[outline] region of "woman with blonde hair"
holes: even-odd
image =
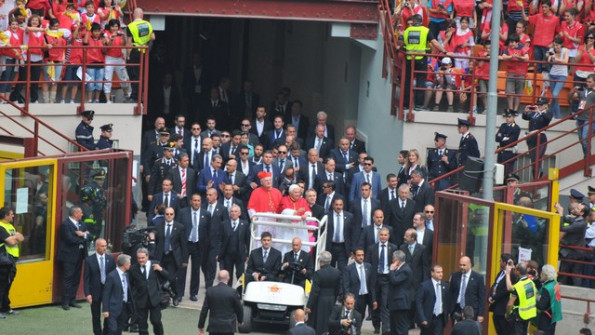
[[[405,165],[406,178],[406,182],[410,185],[411,173],[416,169],[421,169],[424,179],[427,179],[427,168],[423,165],[421,160],[420,155],[417,149],[411,149],[408,153],[407,161]]]

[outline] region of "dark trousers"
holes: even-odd
[[[140,74],[140,65],[127,65],[127,70],[129,77],[130,81],[138,81]],[[129,59],[126,63],[135,64],[140,64],[141,54],[137,49],[130,49],[130,55]],[[138,99],[139,85],[136,83],[131,83],[131,98],[135,100]]]
[[[516,154],[511,150],[506,150],[499,153],[498,152],[497,161],[498,163],[502,163],[508,160],[513,158]],[[512,173],[516,159],[505,164],[505,175]]]
[[[347,265],[347,257],[345,243],[332,243],[330,251],[332,255],[331,266],[335,267],[335,266],[342,272],[344,271]]]
[[[412,70],[419,71],[427,71],[427,61],[425,57],[421,59],[413,61],[413,70],[411,60],[406,60],[406,71],[405,84],[404,86],[405,92],[401,92],[401,97],[403,97],[403,104],[404,108],[411,107],[410,104],[410,96],[411,84],[413,83],[412,74]],[[423,100],[424,92],[420,90],[413,90],[413,102],[415,106],[423,105]],[[419,88],[423,88],[427,74],[425,73],[415,72],[416,87]]]
[[[170,283],[170,286],[173,292],[177,295],[179,294],[178,289],[176,277],[177,277],[178,269],[179,268],[176,262],[172,251],[168,254],[163,256],[161,263],[161,266],[165,268],[169,275],[168,279]]]
[[[390,331],[391,335],[408,335],[409,331],[409,323],[408,316],[409,310],[391,310],[390,313],[391,328]]]
[[[25,85],[25,82],[27,74],[27,67],[19,67],[19,83],[16,84],[14,89],[10,96],[10,101],[15,101],[24,102],[24,97],[21,92],[21,91]],[[37,62],[31,62],[30,73],[30,77],[31,81],[39,81],[42,69],[41,65],[41,61]],[[30,102],[34,102],[38,100],[38,83],[30,83]]]
[[[68,305],[74,302],[76,297],[76,293],[78,289],[80,283],[82,264],[83,263],[82,251],[76,262],[62,262],[63,270],[63,290],[62,305]]]
[[[431,320],[428,320],[428,324],[427,326],[419,325],[421,330],[420,334],[423,335],[442,335],[445,328],[443,315],[442,314],[438,316],[435,316],[433,314]]]
[[[120,315],[116,316],[110,315],[106,320],[107,326],[108,332],[105,334],[114,335],[121,335],[129,317],[129,312],[128,303],[124,302],[122,308]]]
[[[365,294],[367,295],[357,295],[356,297],[355,308],[361,315],[363,320],[364,318],[365,320],[365,314],[366,308],[369,303],[370,294]]]
[[[537,151],[539,151],[539,156],[540,162],[537,164],[532,166],[532,176],[536,175],[535,174],[535,169],[538,168],[538,175],[542,175],[543,171],[542,170],[542,165],[543,161],[542,160],[547,148],[547,139],[546,134],[542,133],[527,139],[527,145],[530,152],[529,154],[531,163],[535,162],[537,158]],[[537,139],[538,135],[540,138],[539,148],[533,149],[537,147]]]
[[[190,295],[197,295],[199,290],[200,278],[201,255],[201,251],[200,242],[195,243],[191,242],[187,242],[187,247],[191,263]],[[178,287],[177,293],[178,297],[183,297],[185,292],[187,271],[187,268],[182,267],[179,270],[177,281]]]
[[[516,335],[526,335],[527,333],[529,322],[530,321],[520,320],[522,319],[518,319],[514,322],[513,327],[513,334]]]
[[[217,265],[216,256],[216,252],[211,247],[205,254],[206,257],[202,256],[202,270],[205,280],[205,288],[212,287],[214,282]]]
[[[534,54],[533,59],[537,61],[545,61],[547,58],[547,53],[549,49],[549,47],[540,46],[534,45]],[[537,64],[537,72],[540,73],[544,70],[545,70],[545,64]]]
[[[16,266],[12,265],[4,266],[0,266],[0,312],[7,312],[11,309],[10,306],[10,302],[9,295],[10,289],[16,275]]]
[[[136,314],[137,312],[137,319],[139,327],[139,335],[148,335],[148,327],[147,318],[150,314],[150,321],[153,327],[154,333],[156,335],[164,335],[164,329],[161,320],[161,307],[158,305],[154,307],[150,306],[150,302],[147,302],[149,306],[145,306],[142,308],[137,307]]]
[[[232,279],[234,274],[234,268],[235,266],[236,276],[237,280],[244,273],[245,269],[245,259],[240,257],[237,255],[225,255],[222,263],[222,267],[229,272],[230,279]],[[228,283],[229,286],[232,286],[234,280],[230,280]]]
[[[493,321],[495,330],[498,335],[509,335],[512,331],[511,323],[507,320],[506,319],[504,315],[501,315],[493,314]]]
[[[375,329],[382,329],[382,333],[388,332],[391,328],[391,320],[392,318],[389,310],[388,309],[388,298],[390,286],[389,279],[388,275],[384,275],[378,274],[377,277],[374,289],[376,290],[376,299],[378,306],[378,308],[372,312],[372,322]]]
[[[95,299],[91,304],[92,323],[93,327],[93,335],[102,335],[108,334],[108,319],[104,319],[103,326],[103,330],[101,323],[101,313],[102,315],[101,306],[101,301],[96,301],[99,299]]]

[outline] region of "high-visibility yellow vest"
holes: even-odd
[[[153,31],[152,25],[148,21],[142,20],[136,20],[126,25],[132,37],[132,44],[136,46],[142,46],[146,45],[150,42]]]
[[[20,256],[18,244],[13,246],[11,246],[3,242],[4,243],[0,243],[0,247],[5,246],[7,253],[11,255],[16,258]],[[15,235],[13,234],[17,231],[16,230],[12,224],[0,221],[0,227],[1,227],[7,231],[10,235]]]
[[[537,316],[536,300],[536,296],[537,290],[535,285],[531,279],[526,277],[518,281],[514,286],[514,288],[516,291],[519,302],[518,306],[514,307],[519,309],[518,310],[519,317],[524,320],[529,320]]]
[[[410,26],[404,31],[403,36],[403,40],[405,44],[405,49],[409,52],[424,54],[419,56],[415,56],[415,59],[418,60],[423,59],[427,50],[427,39],[429,31],[428,27],[422,26]],[[408,54],[407,58],[409,61],[412,57]]]

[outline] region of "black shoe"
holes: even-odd
[[[379,328],[375,328],[374,330],[374,334],[380,334],[380,329]]]
[[[195,302],[199,300],[198,299],[196,295],[191,295],[190,300]]]
[[[80,308],[78,309],[82,308],[82,306],[76,302],[72,302],[71,304],[70,302],[70,306],[76,308]]]
[[[370,313],[365,320],[367,321],[371,321],[372,319],[372,317]]]
[[[137,324],[131,324],[129,328],[129,332],[134,333],[132,332],[137,333],[139,332],[139,328]]]
[[[180,301],[181,303],[181,298],[173,298],[172,301],[172,303],[174,307],[179,305]]]
[[[63,305],[61,306],[63,310],[69,310],[70,308],[70,306],[68,305]]]

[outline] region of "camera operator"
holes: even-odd
[[[454,110],[453,106],[454,100],[454,90],[457,90],[460,86],[462,70],[457,68],[453,68],[451,57],[444,57],[441,62],[441,66],[436,73],[436,88],[438,89],[435,94],[435,103],[434,110],[436,111],[440,110],[440,104],[443,96],[444,90],[452,90],[446,92],[446,94],[448,105],[448,112],[453,112]]]
[[[308,253],[302,250],[302,242],[300,238],[296,237],[292,239],[292,250],[286,253],[283,258],[283,263],[281,269],[284,276],[284,282],[290,283],[304,287],[306,279],[311,279],[313,272],[313,262]]]
[[[540,97],[535,105],[527,105],[521,117],[529,122],[529,131],[525,134],[530,134],[538,131],[548,126],[552,119],[553,115],[548,108],[548,100],[544,97]],[[530,158],[532,165],[532,175],[535,176],[535,169],[538,168],[538,177],[543,174],[541,161],[536,165],[538,166],[533,165],[537,157],[536,154],[538,150],[540,161],[543,157],[547,148],[547,136],[543,132],[538,135],[535,135],[527,139],[527,145],[529,149]],[[538,142],[539,137],[539,148],[536,149]]]
[[[344,302],[343,306],[334,306],[334,307],[329,319],[329,335],[343,335],[348,334],[353,335],[357,335],[361,334],[362,320],[362,316],[358,311],[354,309],[355,303],[355,297],[352,293],[347,293],[344,298]]]

